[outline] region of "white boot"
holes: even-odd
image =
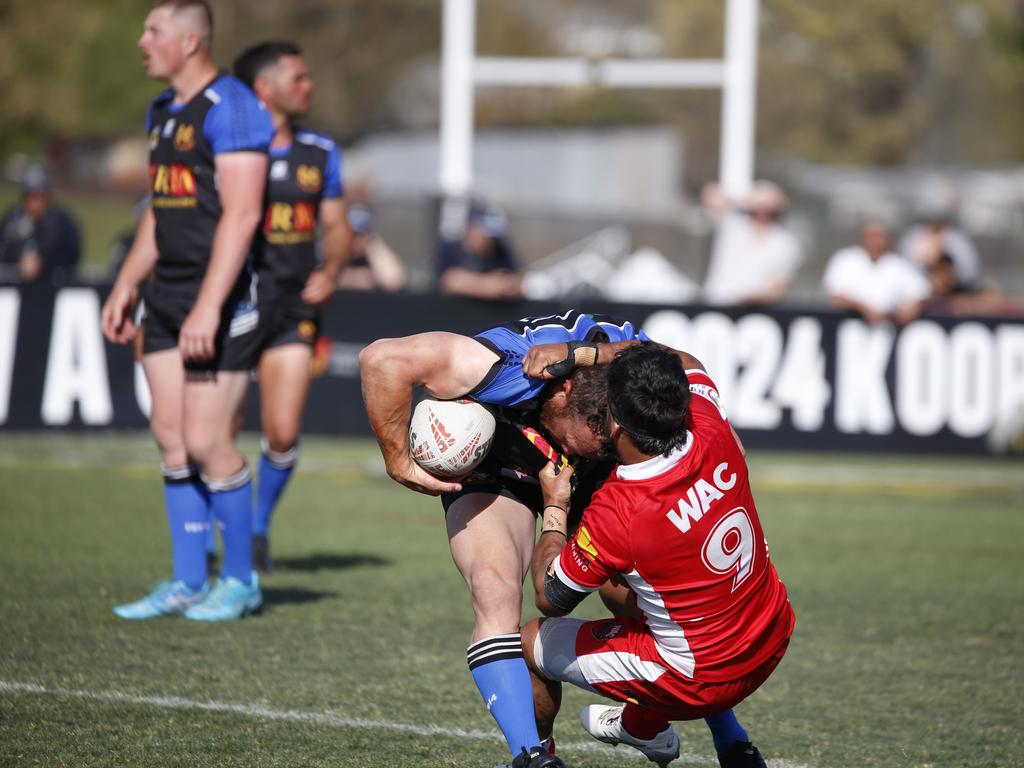
[[[624,706],[591,705],[581,710],[581,723],[585,730],[600,741],[613,745],[623,743],[635,747],[649,759],[664,768],[670,762],[679,757],[680,750],[679,738],[671,725],[651,739],[640,739],[632,736],[622,726],[622,715]]]

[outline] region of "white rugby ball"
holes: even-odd
[[[465,475],[481,463],[490,447],[495,433],[495,418],[482,404],[468,400],[454,400],[448,401],[427,399],[418,403],[411,418],[409,429],[409,445],[411,457],[427,472],[440,477],[457,477]]]

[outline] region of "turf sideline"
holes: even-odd
[[[501,742],[501,737],[496,731],[492,732],[345,717],[337,714],[291,710],[279,710],[257,705],[195,700],[169,696],[143,696],[114,691],[93,691],[46,687],[32,683],[0,681],[0,693],[26,694],[83,699],[96,702],[143,705],[167,709],[191,709],[229,713],[254,718],[289,721],[339,728],[358,728],[395,731],[423,736],[440,736],[471,740]],[[596,752],[644,760],[643,755],[634,750],[618,750],[595,742],[569,743],[559,742],[559,750]],[[717,760],[708,756],[682,753],[679,759],[681,764],[717,766]],[[803,764],[774,759],[770,763],[777,768],[810,768]]]

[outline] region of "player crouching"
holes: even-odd
[[[785,653],[795,620],[785,589],[772,563],[753,499],[743,453],[720,406],[714,384],[702,368],[685,371],[677,355],[646,344],[624,351],[611,363],[608,373],[607,441],[622,463],[593,497],[574,536],[567,540],[566,511],[569,500],[571,468],[556,474],[551,464],[540,474],[545,506],[542,533],[531,562],[538,607],[546,616],[563,617],[611,578],[624,580],[632,592],[614,618],[590,622],[566,618],[534,619],[521,630],[524,655],[534,677],[538,733],[550,733],[564,681],[622,703],[616,706],[589,705],[581,714],[584,728],[602,742],[630,744],[662,767],[679,756],[679,741],[670,721],[699,719],[730,709],[751,694],[768,678]],[[718,750],[722,766],[764,766],[763,758],[749,742],[739,741]]]

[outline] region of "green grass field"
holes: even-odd
[[[167,573],[168,547],[155,454],[146,435],[0,435],[0,766],[491,766],[505,758],[503,746],[472,685],[463,654],[472,619],[462,583],[449,559],[438,501],[406,491],[384,477],[372,443],[311,440],[275,523],[274,552],[279,567],[264,580],[266,607],[262,615],[222,626],[168,619],[133,624],[115,619],[110,606],[137,596]],[[1011,766],[1024,754],[1024,469],[1020,462],[955,459],[881,459],[763,454],[751,457],[755,491],[775,562],[789,588],[798,618],[794,640],[780,669],[737,713],[775,768],[862,766]],[[577,711],[593,697],[568,690],[556,733],[569,766],[645,765],[625,748],[599,748],[577,723]],[[679,765],[716,766],[709,735],[703,723],[679,724],[684,754]],[[255,456],[255,441],[246,437],[246,451]],[[591,598],[582,608],[599,616]]]

